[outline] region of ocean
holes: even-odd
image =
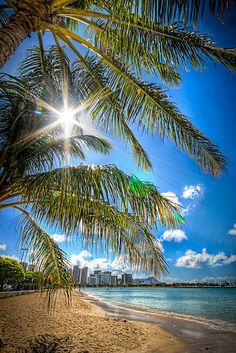
[[[232,324],[236,324],[236,288],[164,288],[159,287],[155,288],[87,288],[82,291],[103,301],[128,305],[145,309],[150,309],[153,311],[157,311],[186,315],[193,317],[199,317],[211,320],[217,320],[229,322]]]

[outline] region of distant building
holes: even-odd
[[[102,274],[101,270],[94,270],[94,276],[96,276],[96,285],[100,285],[101,283],[101,272]]]
[[[78,265],[77,265],[73,266],[73,268],[72,273],[74,281],[77,282],[79,281],[79,270],[80,270]]]
[[[29,266],[27,262],[20,262],[21,265],[24,271],[27,271],[28,270],[28,266]]]
[[[117,286],[118,284],[118,280],[117,276],[113,275],[111,277],[111,285],[113,286]]]
[[[99,284],[98,281],[98,276],[95,274],[90,274],[88,278],[88,284],[92,286],[97,286]]]
[[[132,274],[128,274],[124,273],[123,275],[122,273],[121,285],[132,285],[133,281],[132,276]]]
[[[100,275],[101,274],[101,270],[94,270],[94,274],[96,275]]]
[[[111,285],[111,272],[109,271],[104,271],[106,272],[102,272],[100,276],[100,285]]]
[[[88,276],[88,267],[82,267],[84,268],[80,269],[79,278],[79,284],[84,285],[86,285],[88,281],[87,282]]]

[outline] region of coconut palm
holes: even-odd
[[[189,24],[197,25],[199,14],[204,14],[205,2],[184,0],[180,1],[160,1],[146,0],[112,1],[38,0],[8,0],[1,8],[2,17],[0,33],[1,65],[12,55],[19,44],[32,32],[37,32],[42,64],[44,60],[43,34],[50,31],[59,47],[61,42],[68,46],[78,58],[78,67],[92,84],[100,90],[103,88],[109,95],[109,99],[101,99],[96,106],[95,119],[105,129],[111,126],[116,134],[125,138],[133,147],[134,157],[138,164],[145,169],[151,169],[151,164],[142,148],[133,135],[130,126],[134,125],[155,135],[160,135],[162,139],[173,139],[177,146],[192,155],[205,172],[209,172],[215,176],[224,171],[225,162],[215,145],[200,133],[186,118],[170,100],[163,86],[139,79],[144,74],[150,74],[167,83],[177,85],[181,80],[178,71],[191,65],[196,69],[203,67],[206,59],[221,63],[231,70],[235,70],[236,56],[234,49],[227,49],[216,47],[208,37],[185,27]],[[214,0],[209,2],[210,10],[213,16],[216,12],[220,18],[228,7],[228,0]],[[84,46],[94,55],[84,54]],[[183,23],[181,27],[175,23]],[[29,66],[33,63],[28,61]]]
[[[100,51],[106,62],[113,61],[114,56],[118,51],[121,61],[123,56],[135,59],[133,54],[138,48],[142,48],[142,52],[138,49],[138,56],[145,60],[151,58],[161,66],[162,62],[158,59],[167,59],[172,52],[179,57],[192,56],[192,52],[187,54],[188,47],[204,52],[217,57],[224,56],[224,50],[220,53],[217,48],[213,48],[210,43],[205,42],[205,38],[173,28],[164,25],[182,22],[186,25],[190,23],[196,24],[200,15],[202,16],[206,7],[205,2],[186,0],[179,1],[171,0],[93,0],[5,0],[1,7],[1,22],[2,26],[0,48],[1,56],[0,62],[1,66],[15,51],[25,38],[33,32],[37,32],[41,43],[41,33],[49,31],[64,35],[90,48],[90,44],[86,39],[86,35],[80,36],[76,35],[78,27],[82,24],[89,26],[94,31],[94,42],[91,46],[95,52]],[[210,0],[209,5],[210,11],[213,15],[217,13],[219,17],[222,17],[229,4],[229,0]],[[165,42],[172,42],[180,48],[167,48]],[[106,41],[103,35],[108,32],[112,39],[112,43]],[[154,60],[154,50],[162,54]],[[160,44],[159,48],[154,49],[157,39]],[[126,40],[121,45],[120,39]],[[194,62],[199,61],[193,57]],[[128,47],[131,42],[133,47]],[[105,55],[108,49],[109,55]],[[120,51],[121,47],[125,50]]]
[[[69,166],[69,159],[78,158],[83,161],[85,157],[84,148],[106,154],[111,149],[109,143],[100,137],[85,134],[80,125],[80,109],[77,109],[72,122],[70,133],[65,135],[65,92],[68,106],[82,106],[84,114],[88,101],[89,111],[98,98],[98,91],[103,98],[104,92],[93,90],[83,73],[79,73],[76,65],[71,68],[68,60],[57,46],[44,53],[44,71],[41,75],[37,74],[41,67],[40,60],[40,52],[37,47],[29,53],[30,61],[34,57],[35,66],[29,70],[27,61],[22,64],[18,78],[2,74],[0,89],[0,211],[10,207],[20,212],[17,227],[23,247],[34,252],[34,262],[45,274],[45,284],[53,294],[59,288],[64,288],[68,298],[72,284],[68,261],[65,255],[45,229],[48,226],[55,226],[67,235],[68,239],[76,232],[84,244],[106,250],[111,249],[114,254],[123,255],[132,267],[146,270],[158,275],[167,268],[156,238],[150,231],[161,226],[175,227],[178,223],[178,219],[175,215],[179,208],[160,194],[154,185],[141,181],[135,177],[127,175],[113,165],[104,165],[92,166],[82,164]],[[60,79],[62,71],[64,79]]]

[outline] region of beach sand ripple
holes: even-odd
[[[106,317],[105,311],[75,293],[73,295],[73,303],[71,307],[65,306],[64,302],[63,295],[59,296],[56,308],[53,315],[48,313],[45,301],[45,295],[37,293],[4,299],[0,300],[0,332],[1,342],[0,353],[18,353],[30,346],[30,342],[41,335],[51,335],[62,341],[66,337],[70,337],[70,346],[61,351],[75,353],[111,353],[116,352],[123,353],[127,352],[138,353],[155,353],[159,352],[166,353],[187,353],[189,348],[178,338],[163,329],[157,325],[138,322],[134,322],[124,319],[112,318]]]

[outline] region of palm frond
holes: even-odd
[[[109,96],[104,98],[102,97],[93,104],[89,109],[94,121],[97,122],[99,127],[103,130],[108,131],[112,129],[113,135],[120,137],[130,144],[132,148],[134,161],[138,164],[137,165],[145,170],[150,170],[152,167],[151,162],[146,152],[138,141],[127,123],[127,118],[125,114],[124,109],[119,102],[118,96],[113,99],[112,91],[107,86],[107,81],[98,67],[96,57],[90,57],[86,55],[85,58],[81,56],[79,60],[74,63],[72,69],[74,80],[78,87],[80,87],[81,78],[83,81],[83,87],[89,91],[91,86],[93,91],[95,88],[110,92]],[[71,49],[75,49],[73,45]]]
[[[131,18],[125,16],[116,19],[112,17],[108,20],[88,21],[92,32],[95,32],[94,42],[96,47],[106,51],[109,49],[111,55],[119,59],[121,63],[135,65],[135,69],[140,73],[143,67],[149,73],[158,73],[165,82],[178,84],[180,80],[177,71],[178,69],[187,68],[188,62],[196,69],[204,67],[206,57],[214,62],[219,62],[231,70],[236,70],[236,50],[217,47],[207,36],[188,29],[182,28],[174,24],[166,26],[161,23],[156,23],[140,17],[140,21],[135,21]]]
[[[14,170],[14,177],[24,175],[28,173],[32,174],[39,171],[51,169],[57,162],[61,163],[68,156],[80,158],[81,160],[85,160],[85,149],[106,154],[110,151],[111,145],[103,139],[95,136],[84,134],[82,128],[76,126],[75,133],[68,137],[63,137],[63,128],[57,125],[57,117],[54,119],[56,123],[54,128],[51,127],[53,116],[42,111],[40,115],[35,113],[36,105],[34,101],[32,101],[32,97],[24,97],[23,93],[16,88],[15,84],[20,82],[8,81],[0,82],[0,90],[2,100],[0,106],[0,115],[1,119],[0,128],[0,147],[1,145],[0,157],[1,165],[8,170]]]
[[[160,194],[153,184],[139,181],[132,176],[129,176],[113,165],[88,166],[83,165],[72,167],[68,167],[55,169],[49,172],[38,174],[23,178],[14,184],[14,188],[22,195],[22,199],[32,204],[32,209],[37,218],[41,220],[44,218],[50,223],[57,222],[61,229],[69,234],[78,231],[78,223],[79,215],[86,207],[87,203],[91,198],[96,206],[96,200],[106,201],[110,204],[114,204],[123,212],[130,212],[137,221],[141,220],[150,227],[156,229],[161,225],[171,227],[175,227],[178,223],[173,213],[179,209],[179,207]]]
[[[73,286],[73,281],[69,263],[64,252],[60,249],[56,243],[39,225],[28,212],[16,206],[15,208],[24,213],[19,220],[17,229],[23,245],[27,248],[29,252],[33,252],[34,265],[41,271],[44,273],[45,279],[44,285],[48,288],[48,305],[51,310],[55,304],[56,295],[59,289],[63,289],[66,301],[69,303]]]
[[[186,151],[197,160],[204,172],[210,172],[214,175],[218,175],[224,171],[226,162],[224,157],[220,152],[217,146],[207,138],[184,117],[179,111],[174,103],[170,102],[169,98],[164,89],[153,84],[149,84],[136,78],[127,68],[122,66],[113,59],[113,63],[108,62],[93,62],[93,74],[100,78],[114,94],[109,98],[115,101],[119,101],[120,105],[125,110],[127,118],[127,122],[132,123],[136,122],[139,126],[147,131],[155,134],[159,134],[162,138],[172,138],[177,145],[182,149]],[[114,120],[114,112],[108,110],[106,101],[101,99],[94,107],[94,116],[100,117],[99,112],[103,114],[108,111]]]
[[[211,15],[215,15],[222,19],[231,2],[228,0],[212,0],[208,2],[204,1],[180,0],[158,0],[160,1],[152,0],[122,0],[105,2],[100,0],[96,0],[95,4],[108,11],[113,15],[119,15],[126,13],[136,16],[148,17],[151,21],[160,21],[164,23],[182,22],[186,25],[190,23],[191,24],[197,25],[198,22],[209,9]]]

